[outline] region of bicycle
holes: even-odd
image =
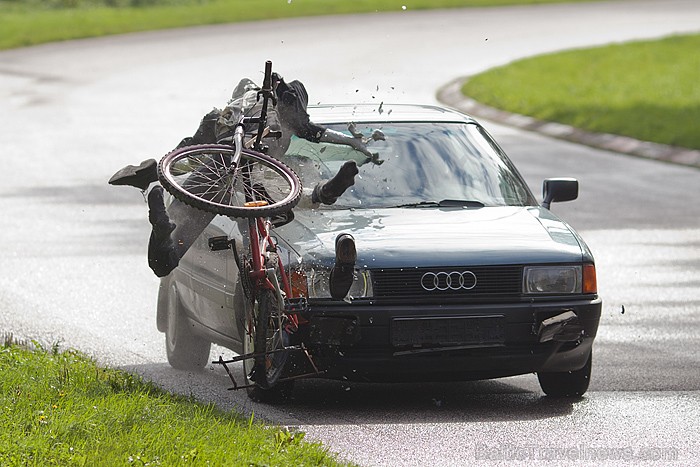
[[[304,344],[292,345],[290,336],[299,329],[300,317],[306,306],[305,298],[296,293],[291,284],[290,276],[277,252],[277,245],[270,232],[276,222],[288,222],[292,215],[291,211],[301,197],[301,181],[293,170],[278,160],[266,154],[262,139],[270,133],[267,121],[269,103],[275,100],[272,83],[272,64],[267,60],[262,88],[257,93],[258,103],[262,99],[259,117],[242,116],[235,127],[231,144],[208,144],[182,147],[165,155],[158,164],[158,176],[163,187],[176,198],[193,207],[217,214],[248,219],[249,250],[242,254],[234,241],[226,237],[209,238],[209,247],[213,250],[231,249],[240,272],[243,291],[248,300],[244,323],[243,355],[227,360],[221,358],[213,363],[222,365],[233,383],[233,389],[247,388],[251,394],[262,398],[271,396],[280,383],[308,375],[285,375],[289,353],[300,349],[312,364],[313,374],[320,374]],[[246,380],[243,385],[237,383],[227,364],[242,361]],[[258,129],[250,140],[244,141],[251,124]]]

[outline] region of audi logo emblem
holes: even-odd
[[[476,286],[477,282],[476,275],[470,271],[453,271],[451,272],[428,272],[422,275],[420,283],[423,289],[427,291],[470,290]]]

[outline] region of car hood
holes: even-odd
[[[351,233],[356,241],[359,267],[378,268],[422,267],[472,265],[555,263],[580,262],[591,254],[580,238],[570,227],[547,210],[540,207],[509,207],[451,208],[403,208],[342,210],[344,209],[295,210],[295,220],[277,230],[281,239],[304,260],[332,265],[335,239],[339,233]]]

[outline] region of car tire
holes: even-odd
[[[585,365],[581,369],[567,372],[540,372],[537,374],[540,385],[545,394],[552,397],[580,397],[587,391],[589,386],[592,366],[592,352],[591,352]]]
[[[190,326],[185,317],[176,287],[171,284],[167,299],[167,320],[165,332],[166,352],[169,364],[176,369],[192,371],[200,371],[208,363],[211,346],[210,342],[192,333]]]

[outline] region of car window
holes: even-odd
[[[371,140],[366,147],[377,156],[371,159],[366,155],[347,146],[325,143],[314,143],[294,137],[284,159],[300,176],[305,187],[311,187],[323,180],[331,178],[345,161],[353,159],[357,162],[360,170],[354,184],[331,208],[379,208],[449,200],[473,201],[488,206],[516,205],[521,206],[535,204],[534,198],[524,182],[505,155],[481,126],[470,123],[404,123],[356,124],[354,130],[368,137],[376,130],[380,130],[385,140]],[[331,129],[350,134],[347,125],[327,125]]]

